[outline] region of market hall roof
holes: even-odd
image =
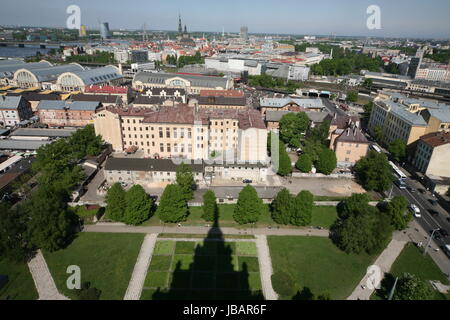
[[[220,87],[227,88],[228,82],[228,78],[209,76],[204,76],[192,75],[180,74],[158,73],[154,73],[142,71],[137,73],[134,77],[133,82],[139,81],[139,82],[157,85],[165,85],[167,80],[175,78],[180,78],[189,82],[191,86],[195,87],[216,88]]]

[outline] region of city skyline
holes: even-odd
[[[65,27],[67,17],[66,8],[73,3],[81,8],[81,23],[92,29],[99,29],[99,22],[109,22],[111,30],[127,29],[140,30],[145,23],[148,30],[159,30],[176,31],[179,13],[188,31],[227,33],[239,33],[240,26],[247,25],[250,33],[277,34],[356,36],[360,37],[447,38],[450,33],[450,22],[447,18],[447,14],[450,10],[450,2],[443,0],[434,0],[423,3],[400,0],[395,2],[366,0],[357,1],[353,0],[336,1],[324,0],[317,3],[309,3],[302,1],[285,0],[280,5],[270,1],[258,2],[258,5],[233,1],[226,3],[212,3],[201,0],[188,4],[177,0],[167,3],[157,1],[147,2],[139,0],[133,1],[129,7],[124,9],[120,1],[109,1],[107,6],[104,0],[94,2],[61,0],[56,6],[54,1],[46,0],[34,4],[24,0],[19,0],[12,3],[3,3],[0,17],[3,25],[37,26],[42,27]],[[366,12],[368,5],[378,5],[381,10],[381,30],[369,30],[365,24],[369,16]],[[38,9],[41,13],[38,17],[35,13]],[[14,12],[21,12],[20,17]]]

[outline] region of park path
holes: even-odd
[[[41,250],[38,250],[35,256],[28,262],[28,266],[35,284],[39,296],[39,300],[70,300],[62,294],[60,294],[57,288]]]
[[[227,235],[273,235],[310,236],[329,237],[329,230],[323,229],[301,228],[303,229],[275,228],[250,228],[246,229],[228,228],[214,228],[198,226],[165,227],[159,226],[138,226],[138,227],[115,223],[96,223],[98,224],[84,226],[83,232],[95,232],[118,233],[145,233],[149,234],[158,233],[189,234],[199,234],[206,235],[209,233],[221,233]]]
[[[267,237],[264,235],[256,235],[256,244],[260,269],[260,274],[262,287],[264,296],[266,300],[278,300],[278,294],[274,291],[272,286],[271,277],[273,273],[272,262],[270,255],[269,247],[267,241]]]
[[[389,244],[372,265],[378,266],[382,272],[380,282],[383,278],[385,273],[389,272],[392,265],[395,261],[403,249],[407,242],[404,237],[400,232],[395,232],[393,238]],[[370,300],[370,297],[376,289],[370,284],[370,277],[373,273],[373,271],[368,271],[354,290],[347,300]]]
[[[147,273],[154,249],[158,234],[147,234],[145,237],[140,250],[127,290],[124,297],[124,300],[139,300],[141,295]]]

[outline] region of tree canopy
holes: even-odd
[[[394,179],[391,167],[385,154],[378,153],[372,150],[367,155],[356,162],[354,169],[356,176],[366,190],[374,190],[380,192],[388,190],[391,186]]]
[[[174,223],[183,221],[187,218],[188,214],[188,208],[187,203],[183,194],[181,187],[177,184],[168,184],[165,188],[160,200],[156,213],[160,219],[165,222],[170,222]]]
[[[391,154],[395,161],[400,162],[404,160],[406,156],[406,144],[403,140],[399,139],[396,139],[390,143],[388,150]]]
[[[263,202],[258,196],[255,188],[250,185],[247,185],[240,191],[238,200],[234,211],[233,218],[237,223],[242,224],[254,223],[258,221],[261,214],[263,210]]]
[[[176,182],[180,187],[180,189],[186,201],[193,199],[193,189],[195,185],[193,172],[192,171],[192,167],[189,165],[185,163],[181,163],[177,168],[176,173]]]
[[[281,140],[289,145],[297,148],[300,147],[301,140],[305,135],[309,125],[309,119],[305,112],[297,112],[293,113],[284,114],[279,123],[280,133]]]
[[[297,169],[304,173],[308,173],[311,172],[312,168],[312,161],[311,157],[307,154],[303,154],[301,155],[300,155],[295,165]]]
[[[393,297],[394,300],[433,300],[433,291],[430,285],[415,275],[407,273],[404,273],[398,280],[397,285]]]
[[[120,184],[121,183],[114,183],[108,190],[105,199],[107,205],[106,207],[105,214],[107,218],[119,222],[124,222],[124,218],[126,207],[126,202],[125,197],[126,193]]]
[[[392,200],[386,203],[383,210],[389,217],[391,222],[392,227],[396,230],[403,230],[407,228],[409,220],[410,222],[412,218],[407,209],[408,203],[407,199],[403,196],[395,196]]]
[[[133,186],[126,192],[125,197],[126,207],[123,219],[124,222],[130,225],[138,225],[150,218],[153,205],[153,201],[145,191],[142,186],[137,184]]]
[[[215,193],[211,190],[207,190],[203,196],[203,213],[202,218],[207,221],[213,221],[218,218],[218,208]]]
[[[335,152],[333,150],[326,148],[322,148],[322,149],[318,155],[318,159],[316,163],[316,167],[319,172],[324,174],[327,175],[331,174],[336,167],[337,165],[337,160]]]

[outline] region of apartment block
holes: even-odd
[[[450,146],[450,133],[440,132],[434,132],[423,136],[419,139],[415,154],[413,161],[413,164],[418,171],[428,176],[434,176],[450,178],[450,168],[449,164]]]

